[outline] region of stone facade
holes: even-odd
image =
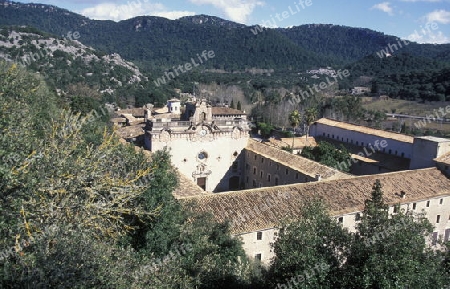
[[[413,156],[411,162],[410,169],[417,169],[434,166],[435,164],[434,159],[439,157],[449,152],[450,152],[450,139],[440,138],[429,136],[425,136],[423,137],[418,137],[414,138],[413,149]]]
[[[240,189],[242,184],[243,160],[242,152],[247,144],[249,133],[249,128],[245,119],[238,119],[234,118],[215,120],[212,113],[212,107],[204,101],[187,102],[183,120],[173,120],[169,118],[154,117],[147,120],[146,139],[146,148],[155,151],[166,148],[170,150],[173,165],[182,173],[205,190],[215,192]],[[168,107],[173,109],[175,101],[171,100]]]

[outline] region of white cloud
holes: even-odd
[[[158,16],[173,20],[178,19],[185,16],[193,16],[197,14],[195,12],[185,11],[165,11],[161,12],[157,12],[151,15],[154,16]]]
[[[159,16],[171,19],[177,19],[184,16],[191,16],[196,14],[195,12],[185,11],[168,11],[162,3],[151,3],[147,0],[132,0],[134,1],[129,1],[125,4],[107,3],[101,3],[91,7],[83,9],[80,13],[81,14],[92,19],[101,20],[110,20],[117,21],[129,19],[138,16],[148,15],[153,16]]]
[[[246,23],[248,17],[253,11],[257,6],[263,6],[264,2],[256,0],[189,0],[193,3],[199,5],[207,4],[212,5],[221,10],[233,21],[240,23]]]
[[[432,32],[434,31],[426,31],[426,33],[422,33],[424,32],[418,33],[416,30],[415,33],[411,34],[405,38],[408,40],[413,41],[419,43],[437,44],[441,44],[450,43],[450,38],[446,36],[440,31]]]
[[[394,13],[393,14],[393,9],[390,5],[390,2],[383,2],[381,3],[376,4],[370,8],[373,9],[377,9],[382,11],[392,16]]]
[[[425,17],[425,19],[429,22],[436,22],[444,24],[446,24],[450,23],[450,11],[447,11],[442,9],[440,10],[436,10],[427,14]]]

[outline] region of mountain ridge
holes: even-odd
[[[214,16],[203,15],[187,16],[174,20],[153,16],[139,16],[117,22],[109,20],[93,20],[65,9],[45,4],[25,4],[0,0],[0,25],[28,25],[56,35],[63,35],[71,31],[79,31],[83,43],[110,54],[116,52],[148,70],[163,70],[187,61],[194,55],[204,50],[215,50],[217,57],[205,65],[203,69],[243,70],[252,68],[271,69],[298,69],[303,70],[327,66],[346,65],[382,49],[390,43],[396,42],[399,38],[365,28],[357,28],[332,24],[308,24],[285,28],[265,28],[255,36],[251,29],[255,27],[237,23]],[[404,51],[414,55],[445,58],[450,52],[450,44],[437,46],[423,46],[424,44],[411,43]]]

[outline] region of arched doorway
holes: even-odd
[[[239,186],[240,178],[239,176],[234,176],[229,179],[229,190],[239,190]]]

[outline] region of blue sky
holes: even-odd
[[[151,15],[160,16],[171,19],[176,19],[183,16],[203,14],[217,16],[229,20],[249,25],[258,24],[271,27],[286,27],[304,24],[318,23],[333,24],[367,28],[421,43],[450,43],[450,0],[391,0],[387,1],[367,0],[243,0],[174,0],[168,1],[148,0],[23,0],[19,2],[27,3],[31,2],[55,5],[78,13],[93,19],[106,19],[118,21],[141,15]]]

